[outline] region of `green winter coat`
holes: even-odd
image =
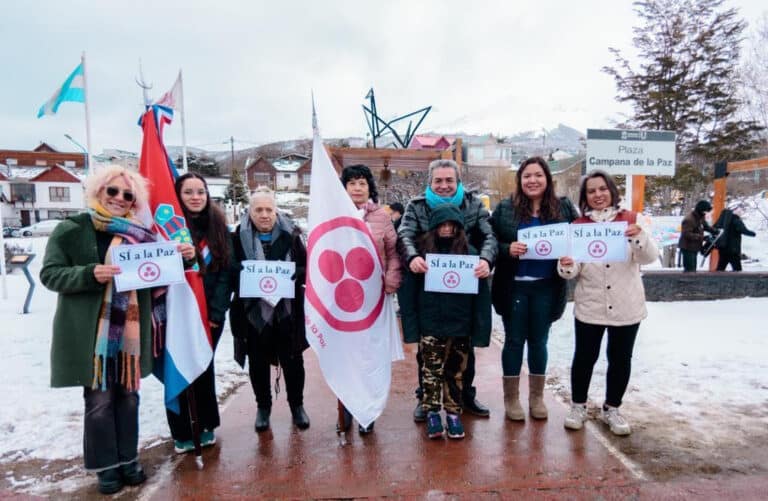
[[[492,280],[491,296],[496,313],[502,316],[509,314],[512,310],[512,303],[513,291],[516,284],[515,276],[519,259],[509,255],[510,243],[517,241],[517,236],[520,220],[510,197],[501,200],[494,210],[491,217],[491,225],[498,241],[498,252],[496,264]],[[553,296],[553,305],[551,321],[555,321],[561,317],[565,309],[567,297],[566,281],[555,272],[553,278],[555,285],[552,290]],[[558,221],[553,221],[550,223],[571,222],[578,217],[578,212],[570,200],[566,197],[560,197],[560,217]]]
[[[83,386],[90,387],[93,379],[93,361],[98,319],[106,286],[97,282],[93,274],[95,266],[101,263],[98,256],[96,233],[89,214],[83,213],[68,219],[57,225],[49,239],[40,276],[42,285],[59,294],[53,322],[53,335],[51,349],[51,387]],[[142,378],[148,376],[152,369],[151,304],[150,289],[138,290],[141,345],[140,361]]]

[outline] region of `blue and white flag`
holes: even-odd
[[[56,113],[62,102],[85,102],[85,88],[84,78],[83,65],[81,62],[69,76],[64,83],[43,106],[40,107],[37,117],[40,118],[46,115],[52,115]]]

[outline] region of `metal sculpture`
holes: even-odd
[[[370,100],[370,106],[362,105],[374,148],[376,148],[376,140],[385,134],[391,133],[401,148],[406,149],[411,141],[417,130],[424,120],[431,109],[431,105],[426,107],[399,117],[393,119],[387,122],[380,117],[377,111],[375,97],[373,87],[364,98]],[[409,120],[405,133],[401,136],[394,127],[398,122],[402,122],[412,117],[419,117],[414,127],[413,120]]]

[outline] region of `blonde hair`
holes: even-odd
[[[134,195],[134,202],[132,211],[135,213],[140,210],[148,207],[148,191],[146,179],[137,172],[122,166],[114,164],[99,168],[86,178],[85,183],[85,193],[86,201],[89,206],[98,201],[100,192],[114,179],[118,177],[122,177],[130,188]]]

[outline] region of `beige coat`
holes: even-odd
[[[574,296],[574,316],[580,321],[591,324],[616,326],[636,324],[646,317],[645,294],[640,271],[640,265],[649,264],[658,258],[658,249],[647,231],[643,230],[636,236],[628,239],[628,261],[607,263],[576,263],[568,268],[558,264],[558,274],[564,278],[577,280]],[[634,214],[621,210],[612,221],[634,220]],[[595,222],[584,216],[574,221],[575,224]]]

